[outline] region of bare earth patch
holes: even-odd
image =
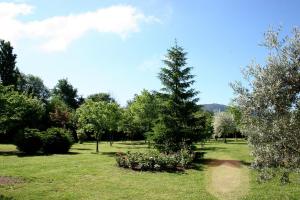
[[[248,169],[239,162],[241,161],[233,160],[212,160],[208,163],[209,165],[209,176],[210,180],[209,181],[208,191],[213,195],[219,199],[225,199],[223,200],[232,199],[240,199],[248,193],[249,187],[249,180]]]
[[[22,183],[25,181],[23,179],[14,177],[2,176],[0,176],[0,185],[11,185],[15,184]]]

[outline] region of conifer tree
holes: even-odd
[[[0,83],[5,86],[12,85],[13,85],[16,87],[18,80],[18,76],[19,78],[20,74],[18,70],[15,65],[16,65],[16,59],[17,55],[13,53],[13,48],[10,43],[3,40],[0,40]]]
[[[187,66],[186,57],[187,54],[182,47],[178,46],[175,41],[175,45],[169,49],[163,62],[166,66],[162,68],[158,78],[161,80],[163,86],[160,95],[163,100],[162,112],[157,123],[154,128],[154,132],[153,139],[157,148],[165,152],[174,152],[186,147],[190,147],[192,143],[199,139],[200,128],[196,126],[196,119],[194,114],[199,108],[195,103],[199,100],[195,96],[199,93],[191,87],[195,81],[193,80],[194,76],[191,73],[192,68]]]

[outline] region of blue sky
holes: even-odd
[[[56,84],[58,79],[67,78],[78,90],[79,94],[86,95],[99,92],[109,92],[123,105],[137,93],[143,89],[158,90],[161,86],[157,76],[160,69],[163,65],[161,61],[168,48],[174,44],[174,39],[177,38],[178,42],[188,53],[188,64],[194,68],[192,72],[196,75],[194,88],[200,91],[200,103],[217,103],[228,104],[234,95],[228,83],[237,80],[241,80],[240,69],[255,60],[259,63],[263,63],[267,52],[258,45],[262,40],[264,32],[271,26],[282,26],[284,34],[288,33],[294,26],[299,26],[300,12],[299,13],[300,1],[279,0],[275,1],[267,0],[208,0],[173,1],[165,0],[130,1],[120,0],[53,0],[49,1],[31,0],[16,0],[14,1],[0,1],[0,38],[12,41],[18,56],[17,65],[22,72],[39,76],[43,79],[46,85],[51,88]]]

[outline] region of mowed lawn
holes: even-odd
[[[251,160],[248,147],[244,141],[240,141],[236,142],[232,140],[227,144],[220,142],[209,142],[200,150],[205,152],[204,159],[200,162],[196,163],[194,169],[190,169],[183,172],[169,173],[171,172],[141,172],[118,168],[114,157],[116,152],[137,151],[143,151],[147,149],[147,145],[142,142],[115,142],[111,148],[107,142],[102,142],[100,146],[100,154],[95,154],[95,143],[75,144],[69,154],[61,155],[39,156],[24,156],[18,153],[13,145],[0,145],[0,176],[22,178],[22,183],[0,185],[0,194],[11,199],[44,199],[58,200],[67,199],[97,199],[101,200],[110,199],[193,199],[197,200],[206,199],[268,199],[300,199],[300,177],[297,173],[291,176],[292,183],[282,186],[277,179],[261,184],[256,181],[257,173],[247,168]],[[215,172],[219,173],[217,168],[208,163],[214,159],[223,160],[239,160],[243,165],[243,174],[249,178],[243,180],[247,182],[237,186],[244,192],[242,196],[235,196],[234,192],[230,195],[219,196],[214,194],[214,190],[219,190],[215,187],[224,187],[225,183],[215,184],[213,178]],[[226,176],[226,172],[221,172]]]

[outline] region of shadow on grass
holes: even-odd
[[[99,154],[111,157],[115,157],[117,152],[100,152]]]
[[[77,150],[90,151],[94,149],[90,148],[72,148],[72,150]]]
[[[251,162],[244,161],[240,161],[242,165],[249,166],[247,167],[251,166]]]
[[[230,144],[235,145],[247,145],[246,141],[245,143],[237,142],[229,142],[226,144],[232,145]]]
[[[129,150],[136,149],[148,149],[148,147],[144,146],[141,147],[139,146],[127,147],[113,146],[114,148],[121,149],[125,149]]]
[[[12,197],[8,197],[1,194],[0,195],[0,200],[14,200],[14,198]]]
[[[198,163],[203,166],[202,167],[206,165],[212,167],[216,167],[222,165],[228,165],[234,167],[239,168],[243,165],[246,166],[250,166],[251,164],[252,163],[241,160],[228,160],[212,159],[203,159],[205,158],[201,159],[197,162],[195,163]]]
[[[13,156],[24,157],[28,157],[45,156],[51,156],[55,154],[47,154],[39,153],[32,154],[28,154],[18,151],[0,151],[0,156]],[[57,155],[76,155],[81,153],[75,152],[68,152],[66,153],[56,154]]]
[[[202,152],[196,152],[195,160],[194,161],[191,168],[197,170],[202,171],[205,165],[206,166],[218,166],[223,164],[228,165],[230,165],[234,167],[239,167],[242,165],[247,167],[251,165],[251,163],[246,161],[240,160],[224,160],[212,159],[204,158],[204,155],[208,152],[204,152],[200,151]]]
[[[118,167],[118,168],[123,170],[136,172],[153,173],[153,174],[160,173],[170,173],[178,175],[181,175],[186,174],[186,170],[182,168],[171,169],[155,170],[144,170],[136,168],[125,168],[116,166]],[[194,168],[190,168],[188,169],[192,169]]]
[[[143,141],[136,141],[134,142],[120,142],[117,144],[128,145],[145,145],[147,144]]]
[[[223,147],[199,147],[195,149],[197,150],[195,151],[215,151],[227,149]]]

